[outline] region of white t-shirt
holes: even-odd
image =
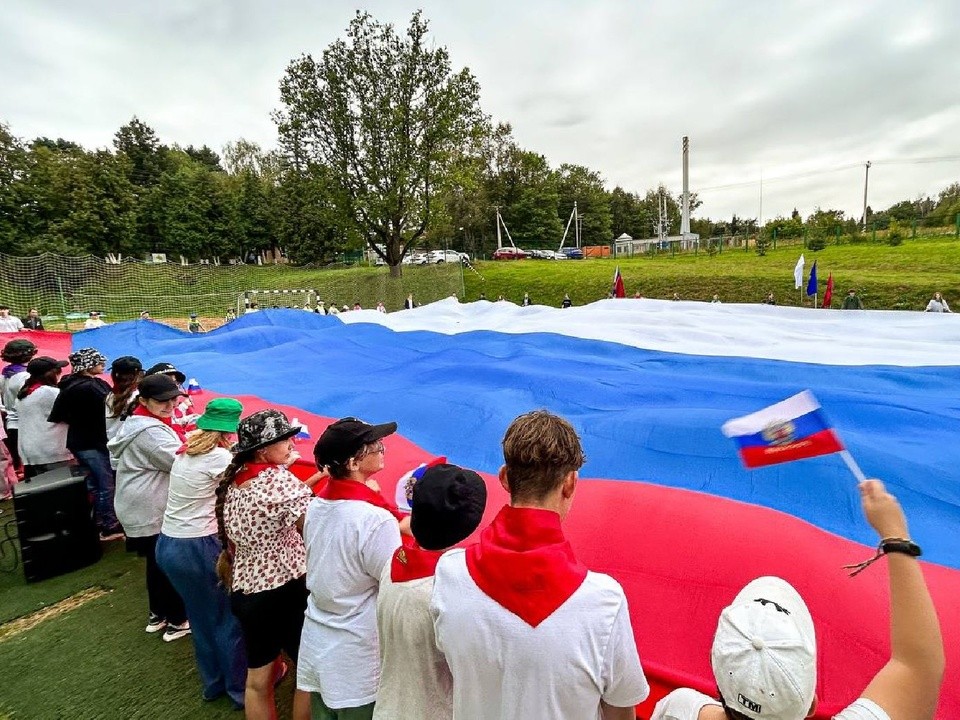
[[[89,318],[85,320],[84,325],[84,329],[94,329],[102,327],[106,324],[104,322],[101,318],[97,317],[98,318]]]
[[[377,620],[382,660],[380,682],[373,719],[378,720],[394,720],[398,718],[413,720],[450,720],[453,716],[453,698],[452,677],[445,659],[436,646],[432,617],[429,608],[434,582],[433,576],[397,583],[391,581],[391,567],[388,563],[381,578],[377,607]]]
[[[18,332],[24,328],[22,321],[17,317],[10,315],[6,317],[0,317],[0,332]]]
[[[209,536],[219,532],[215,512],[215,492],[219,476],[231,462],[232,454],[226,448],[216,447],[210,452],[199,455],[179,454],[171,467],[168,499],[160,533],[173,538],[193,538]]]
[[[66,449],[67,425],[63,423],[51,423],[46,420],[60,391],[57,387],[45,385],[39,387],[22,399],[16,401],[19,430],[18,447],[22,462],[26,465],[37,465],[67,461],[72,458],[72,454]]]
[[[320,693],[326,706],[332,709],[360,707],[376,701],[380,664],[376,609],[379,580],[400,542],[399,524],[386,510],[360,500],[331,500],[316,498],[310,502],[305,515],[303,535],[307,553],[307,586],[310,591],[304,621],[297,670],[297,687],[302,690]]]
[[[25,383],[30,378],[29,374],[25,370],[14,374],[7,378],[3,378],[1,385],[2,389],[2,403],[7,412],[6,425],[7,429],[17,429],[19,426],[17,408],[17,396]]]
[[[445,554],[438,563],[431,607],[438,647],[446,658],[454,680],[454,718],[466,720],[592,720],[599,717],[600,700],[616,707],[634,707],[649,695],[649,686],[642,671],[623,590],[613,578],[590,571],[581,585],[560,607],[534,628],[482,592],[468,573],[464,549],[455,549]]]
[[[680,688],[665,696],[656,706],[650,720],[698,720],[698,716],[703,707],[710,705],[720,707],[721,705],[717,700],[697,691],[687,688]],[[860,698],[838,714],[834,716],[834,720],[890,720],[888,714],[874,702],[864,698]]]

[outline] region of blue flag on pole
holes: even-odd
[[[809,296],[814,295],[818,293],[817,268],[816,260],[811,269],[809,280],[807,285],[806,294]]]

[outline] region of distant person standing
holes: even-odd
[[[30,309],[27,316],[22,320],[24,328],[31,330],[43,331],[44,328],[42,320],[37,309]]]
[[[522,304],[524,307],[532,305],[532,302],[528,293],[526,292],[525,292],[523,297]]]
[[[850,289],[843,301],[841,308],[843,310],[853,309],[860,310],[864,309],[862,301],[857,295],[855,290]]]
[[[952,313],[945,299],[943,299],[940,292],[935,292],[933,298],[928,303],[924,312],[948,313]]]
[[[569,294],[565,293],[563,299],[561,303],[561,309],[565,309],[572,306],[572,301]]]
[[[151,316],[149,312],[145,310],[140,313],[140,318],[138,319],[145,320],[152,320]]]
[[[236,319],[236,311],[232,308],[228,308],[225,315],[224,320],[225,323],[228,323]]]
[[[9,307],[5,305],[0,305],[0,332],[4,332],[8,333],[13,332],[18,332],[24,328],[23,322],[17,316],[11,316]]]
[[[385,314],[387,312],[384,304],[382,301],[378,301],[376,308],[377,312],[379,312]]]
[[[415,307],[414,297],[412,293],[409,293],[407,297],[404,302],[404,309],[409,310]]]
[[[681,299],[678,293],[676,292],[673,293],[672,301],[680,301]]]
[[[90,311],[87,319],[84,324],[84,329],[96,329],[104,326],[105,324],[98,311]]]
[[[768,305],[777,305],[775,300],[774,295],[771,291],[762,302]]]
[[[204,329],[199,321],[196,313],[191,313],[188,325],[188,331],[192,334],[197,334],[204,331]]]
[[[719,304],[722,302],[721,301],[718,294],[714,293],[712,298],[711,300],[711,304]]]

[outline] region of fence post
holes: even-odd
[[[876,242],[876,233],[877,229],[876,224],[874,221],[872,224],[872,242]]]
[[[63,317],[64,330],[69,332],[69,327],[66,307],[61,278],[57,277],[58,292],[60,301],[62,317]]]
[[[775,227],[773,230],[772,245],[774,250],[776,250],[777,246],[778,233],[778,229]]]
[[[838,225],[835,228],[835,244],[840,246],[841,242],[840,238],[841,234],[841,229]]]
[[[912,225],[912,233],[911,238],[914,239],[916,238],[917,226],[917,220],[913,218]]]

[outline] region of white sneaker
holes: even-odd
[[[146,633],[157,633],[167,628],[168,624],[166,620],[152,613],[148,617],[148,623],[145,629]]]
[[[168,625],[166,631],[164,632],[163,639],[166,642],[171,642],[191,634],[191,630],[189,621],[185,621],[182,625]]]

